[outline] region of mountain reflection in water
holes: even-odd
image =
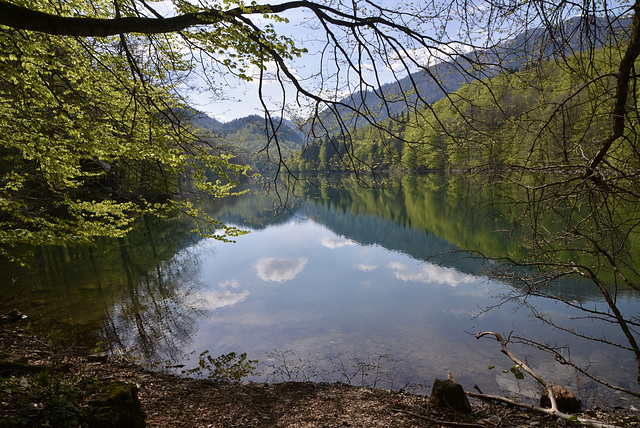
[[[246,195],[227,201],[213,213],[216,217],[252,231],[230,244],[194,236],[186,222],[145,223],[125,239],[102,242],[94,248],[40,248],[29,272],[6,266],[3,278],[13,278],[29,293],[9,299],[10,305],[20,305],[24,312],[76,326],[152,362],[164,361],[195,368],[199,354],[206,349],[213,355],[242,351],[264,363],[266,372],[259,380],[288,380],[276,377],[273,366],[287,363],[289,371],[299,377],[291,380],[358,381],[365,379],[364,368],[376,376],[376,387],[427,389],[436,377],[444,378],[449,372],[468,389],[476,383],[486,392],[538,395],[538,387],[529,380],[519,381],[501,371],[513,365],[490,340],[476,341],[472,334],[484,330],[521,334],[544,342],[571,343],[571,355],[590,362],[600,376],[615,383],[633,362],[630,356],[619,350],[582,343],[565,333],[540,325],[515,303],[490,311],[482,310],[495,304],[494,296],[511,286],[485,277],[486,262],[456,251],[463,246],[495,255],[517,250],[519,243],[503,238],[500,213],[494,208],[481,212],[470,209],[483,194],[461,186],[451,190],[428,181],[406,180],[384,189],[345,188],[339,189],[308,188],[304,202],[296,206],[292,217],[281,216],[270,222],[264,211],[273,203],[268,196]],[[510,348],[549,381],[570,387],[587,401],[604,393],[587,380],[558,365],[546,354],[515,344]],[[557,291],[584,303],[601,304],[599,295],[588,283],[567,280]],[[580,312],[548,300],[532,299],[538,312],[569,319]],[[609,337],[620,336],[617,328],[590,320],[591,328]],[[619,297],[621,308],[637,305],[637,296],[623,293]],[[17,289],[1,290],[5,296]]]

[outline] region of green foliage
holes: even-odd
[[[251,65],[263,70],[267,69],[265,63],[272,60],[271,51],[277,53],[281,58],[289,60],[298,57],[307,52],[306,48],[298,49],[292,39],[276,34],[273,24],[269,23],[260,30],[252,25],[236,25],[232,22],[219,22],[218,25],[201,28],[194,28],[183,32],[188,36],[191,48],[198,48],[206,52],[226,55],[222,62],[228,71],[247,81],[252,81],[253,77],[250,71]],[[200,6],[192,2],[174,1],[178,13],[195,13],[208,10],[208,6]],[[225,0],[215,6],[223,10],[227,10],[237,7],[241,9],[245,7],[244,2],[240,0]],[[275,22],[288,22],[286,18],[270,13],[268,6],[264,6],[263,19]],[[261,7],[255,2],[251,2],[251,7],[256,8]]]
[[[519,365],[515,365],[510,368],[505,370],[502,370],[502,373],[506,374],[508,373],[512,373],[516,379],[520,380],[524,379],[524,374],[521,370],[521,366]],[[492,370],[495,368],[495,365],[489,365],[487,369]]]
[[[520,380],[524,379],[524,374],[520,369],[520,365],[515,365],[510,368],[511,369],[506,370],[502,370],[503,373],[513,373],[514,377],[519,380]]]
[[[34,375],[12,376],[0,379],[0,428],[29,427],[60,427],[111,426],[118,418],[124,395],[126,401],[133,386],[119,381],[108,381],[96,378],[86,378],[76,375],[69,377],[47,369]],[[143,415],[127,415],[133,418]]]
[[[219,382],[239,382],[242,378],[254,374],[255,366],[259,361],[247,359],[246,353],[238,354],[234,352],[221,355],[215,358],[211,357],[208,350],[201,353],[199,357],[199,366],[192,369],[183,370],[183,374],[194,374],[201,375],[206,374],[207,378]]]
[[[596,83],[587,84],[593,77],[614,72],[621,51],[616,46],[596,51],[591,55],[578,53],[565,61],[547,61],[534,68],[506,71],[484,80],[475,80],[429,106],[410,118],[400,115],[386,120],[377,126],[362,127],[353,133],[347,150],[354,155],[357,164],[348,166],[354,169],[461,170],[484,168],[491,169],[522,167],[545,167],[551,164],[573,164],[594,156],[602,136],[608,132],[615,82],[612,77],[599,78]],[[338,151],[325,140],[316,141],[321,151],[320,156],[308,148],[296,157],[298,162],[303,162],[307,168],[322,170],[344,168],[343,164],[326,162]],[[618,140],[611,153],[622,164],[633,151],[633,137]],[[637,121],[631,113],[628,127],[632,129]]]
[[[265,173],[271,172],[274,162],[282,156],[289,156],[301,147],[303,143],[303,136],[294,129],[289,122],[276,120],[271,123],[267,122],[264,117],[253,115],[248,116],[225,123],[221,123],[202,114],[195,114],[192,120],[207,133],[214,134],[206,139],[213,144],[223,144],[234,154],[233,161],[237,163],[251,165],[252,169]],[[276,136],[273,131],[272,125],[278,131]]]
[[[88,422],[86,409],[79,403],[82,392],[73,382],[51,373],[47,369],[39,373],[31,376],[0,378],[0,394],[3,410],[3,416],[0,420],[0,427],[17,427],[48,426],[52,427],[65,426],[80,426]]]
[[[80,39],[2,28],[0,32],[0,195],[0,254],[11,259],[19,258],[19,247],[23,245],[62,245],[93,242],[97,237],[123,237],[133,228],[135,219],[144,214],[156,216],[186,212],[209,224],[203,231],[211,229],[211,219],[201,216],[193,197],[189,203],[184,192],[191,185],[201,193],[221,197],[234,193],[235,177],[249,173],[248,168],[231,163],[232,154],[211,145],[209,141],[201,137],[182,115],[175,85],[194,65],[177,47],[184,40],[177,34]],[[222,24],[218,38],[194,30],[192,37],[212,49],[235,49],[239,56],[227,65],[243,72],[242,62],[259,63],[264,59],[255,55],[255,43],[243,43],[251,34],[239,34]],[[109,18],[113,13],[113,3],[100,1],[50,2],[19,2],[42,11]],[[291,46],[291,41],[278,39],[270,30],[262,39],[287,58],[302,53]],[[225,229],[216,223],[216,230]]]

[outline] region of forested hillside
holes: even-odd
[[[205,137],[214,145],[221,145],[236,155],[234,161],[244,165],[249,165],[263,173],[271,169],[269,159],[279,159],[278,149],[286,156],[290,155],[295,151],[300,149],[304,143],[304,139],[301,133],[295,129],[291,123],[285,120],[281,120],[274,123],[267,122],[263,116],[251,115],[226,122],[217,121],[204,113],[192,110],[190,120],[204,132]],[[270,129],[271,125],[275,129]]]
[[[422,106],[433,103],[462,87],[473,82],[497,76],[502,72],[511,72],[552,59],[562,59],[577,53],[610,47],[617,41],[625,38],[632,22],[630,16],[622,16],[614,20],[601,16],[573,16],[552,29],[543,27],[526,30],[503,42],[489,48],[477,48],[469,51],[464,46],[450,47],[445,51],[438,49],[429,49],[413,60],[427,67],[393,82],[355,92],[340,100],[333,110],[325,110],[321,116],[326,127],[339,131],[367,126],[372,118],[379,120],[397,118],[413,109],[407,106]]]
[[[590,158],[597,149],[596,136],[603,134],[613,104],[609,97],[615,86],[613,76],[601,78],[598,86],[586,91],[579,91],[593,76],[579,72],[587,60],[598,75],[613,73],[613,65],[621,54],[618,50],[600,50],[587,57],[577,53],[565,61],[549,60],[536,67],[506,70],[494,77],[472,82],[414,115],[402,113],[385,122],[385,130],[370,126],[357,129],[352,145],[346,145],[338,135],[317,141],[298,154],[293,161],[301,171],[314,170],[322,171],[340,167],[342,158],[355,159],[354,164],[360,169],[457,170],[481,168],[489,165],[493,168],[520,166],[532,161],[544,163],[545,159],[559,159],[580,156]],[[632,149],[621,140],[616,150],[622,155]]]

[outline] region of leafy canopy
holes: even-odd
[[[15,257],[14,247],[22,245],[85,243],[99,236],[121,237],[130,230],[135,219],[142,214],[161,215],[178,210],[186,212],[200,220],[201,231],[213,234],[220,239],[240,233],[237,229],[225,227],[195,208],[194,192],[186,193],[188,189],[222,198],[234,191],[234,175],[248,173],[248,168],[230,162],[231,154],[202,138],[188,122],[178,90],[186,75],[194,66],[179,34],[85,37],[61,36],[0,26],[0,125],[2,129],[0,167],[0,254]],[[223,23],[206,33],[196,28],[189,35],[189,41],[212,51],[235,50],[224,63],[243,77],[247,62],[261,63],[260,53],[252,43],[251,33]],[[21,1],[15,4],[35,10],[60,15],[106,18],[115,14],[112,1],[80,1],[62,2]],[[300,53],[289,42],[280,42],[271,31],[262,40],[285,57]],[[120,15],[128,15],[127,5],[116,2]],[[190,4],[179,2],[180,11],[190,10]]]

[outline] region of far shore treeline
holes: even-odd
[[[587,56],[601,72],[614,73],[614,57],[622,55],[620,51],[600,49],[594,53],[577,53],[565,61],[551,59],[531,67],[511,68],[494,77],[468,84],[417,112],[402,112],[382,122],[382,126],[363,126],[355,130],[353,139],[347,144],[339,134],[315,140],[290,157],[289,163],[296,171],[329,171],[344,168],[345,158],[354,169],[371,170],[436,171],[500,170],[525,167],[533,161],[540,162],[564,158],[568,148],[581,143],[584,156],[598,149],[599,137],[607,133],[613,100],[602,101],[604,94],[611,92],[615,84],[614,78],[602,79],[601,94],[591,91],[575,92],[576,88],[587,84],[593,76],[571,74]],[[630,142],[621,144],[617,149],[620,157],[631,154],[635,146]],[[563,113],[548,119],[554,109]]]

